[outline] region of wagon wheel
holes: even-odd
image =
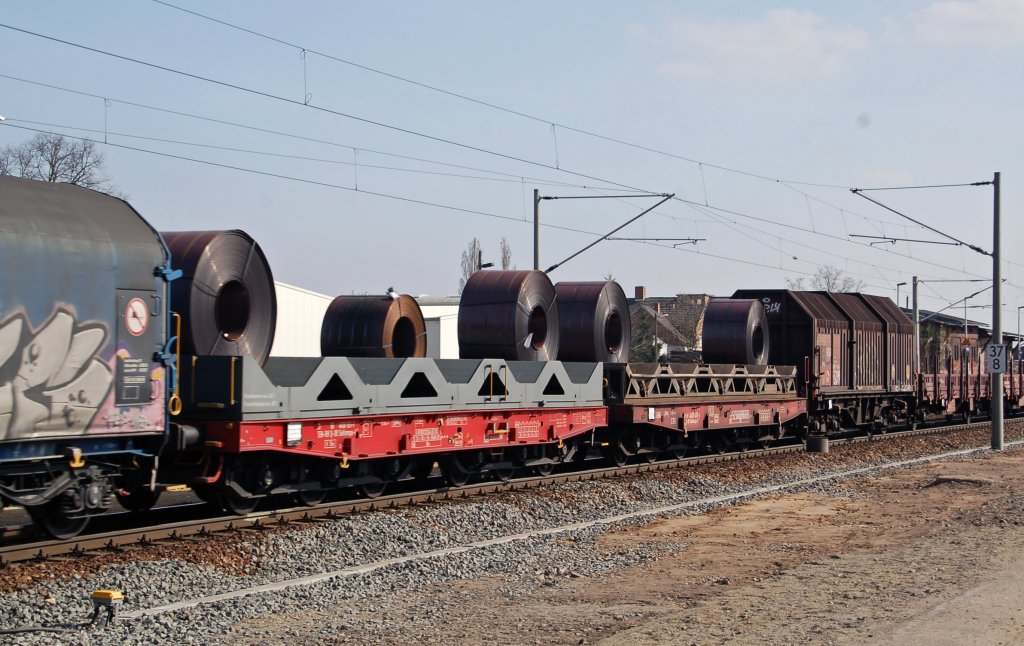
[[[552,475],[555,469],[556,465],[553,461],[551,463],[536,465],[533,467],[536,474],[540,476],[545,477]]]
[[[751,447],[750,436],[748,432],[735,429],[733,429],[730,433],[731,442],[734,448],[739,452],[743,453],[748,452]]]
[[[503,468],[491,470],[497,480],[500,482],[505,483],[509,482],[513,477],[515,472],[515,468]]]
[[[62,494],[53,500],[41,505],[26,508],[34,523],[47,534],[57,539],[70,539],[82,532],[88,523],[88,516],[73,517],[69,515],[66,494]]]
[[[616,442],[602,448],[602,452],[607,460],[617,467],[622,467],[626,465],[629,459],[629,455],[627,455],[624,449],[620,444]]]
[[[652,444],[647,446],[641,447],[646,451],[639,453],[641,459],[648,464],[655,462],[659,457],[661,453],[660,448]]]
[[[357,491],[362,497],[369,498],[378,498],[384,493],[387,488],[388,483],[381,480],[377,482],[364,483],[356,486]]]
[[[356,486],[357,492],[362,496],[368,498],[376,498],[381,496],[387,488],[390,480],[394,478],[397,467],[397,461],[386,460],[369,462],[360,462],[358,475],[375,479]]]
[[[296,492],[294,496],[296,501],[300,506],[313,507],[322,503],[326,497],[328,492],[324,489],[310,489]]]
[[[194,495],[204,502],[213,506],[217,505],[215,490],[215,487],[202,483],[193,483],[190,488]]]
[[[215,493],[214,499],[217,506],[222,510],[227,513],[239,516],[244,516],[252,512],[257,506],[259,502],[259,498],[246,497],[236,493],[233,489],[223,488]]]
[[[533,474],[543,477],[550,476],[554,471],[561,456],[561,450],[555,445],[540,445],[538,449],[537,457],[541,459],[549,459],[549,463],[533,465],[531,470]]]
[[[129,511],[136,512],[146,511],[152,508],[158,500],[161,494],[160,490],[150,490],[149,486],[144,485],[135,487],[129,491],[119,490],[115,492],[115,496],[121,506]]]
[[[443,457],[439,462],[442,474],[447,484],[452,487],[463,487],[478,473],[481,462],[479,456],[471,452],[459,452]]]
[[[420,481],[428,479],[433,473],[435,462],[432,458],[415,458],[410,474],[415,480]]]
[[[514,465],[522,465],[528,456],[526,447],[511,447],[503,450],[499,460],[505,462],[510,462]],[[491,470],[497,480],[504,483],[509,482],[515,475],[518,470],[518,466],[506,467]]]
[[[725,454],[729,447],[728,440],[720,434],[718,434],[711,439],[708,447],[710,451],[719,454]]]

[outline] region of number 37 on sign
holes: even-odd
[[[1007,344],[991,344],[986,348],[987,366],[988,372],[994,374],[1003,373],[1007,372]]]

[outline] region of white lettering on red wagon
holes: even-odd
[[[543,424],[540,420],[523,420],[512,423],[515,430],[515,436],[517,440],[539,439],[540,437]]]
[[[439,428],[431,426],[424,426],[417,429],[410,437],[409,441],[411,448],[418,449],[431,448],[440,446],[445,442],[445,437]]]
[[[354,437],[356,435],[356,431],[351,429],[327,429],[325,430],[317,430],[316,435],[317,439],[342,438]]]
[[[750,421],[751,417],[751,412],[748,410],[741,410],[737,411],[730,411],[728,415],[729,423],[734,424],[745,423]]]

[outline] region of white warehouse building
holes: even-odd
[[[277,320],[271,356],[320,357],[320,334],[322,322],[333,297],[284,283],[275,280],[277,307]],[[424,316],[427,335],[427,356],[432,358],[455,359],[459,358],[457,327],[459,296],[443,297],[415,296]]]
[[[321,294],[288,284],[275,281],[277,308],[274,342],[270,352],[271,356],[310,357],[320,357],[320,335],[322,322],[333,297]]]
[[[459,359],[458,332],[458,318],[459,296],[435,297],[423,295],[416,298],[424,316],[427,334],[427,356],[432,358],[449,359]]]

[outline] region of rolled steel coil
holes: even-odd
[[[325,315],[321,330],[321,352],[323,356],[402,358],[426,356],[427,342],[424,318],[417,302],[409,295],[394,296],[338,296],[331,303]]]
[[[766,314],[762,302],[752,299],[740,299],[718,298],[709,300],[704,316],[702,340],[702,355],[705,363],[724,363],[754,365],[767,365],[769,351],[769,338]]]
[[[625,294],[619,284],[613,281],[591,282],[560,282],[555,285],[559,314],[560,341],[558,359],[565,361],[599,361],[617,363],[629,362],[631,339],[630,313]]]
[[[489,358],[538,361],[554,360],[558,356],[559,340],[559,316],[554,288],[546,274],[535,271],[478,271],[469,278],[462,293],[459,308],[458,331],[461,358]]]
[[[264,363],[273,344],[277,312],[275,288],[271,269],[259,245],[242,230],[213,231],[161,232],[171,253],[173,267],[183,272],[182,277],[171,282],[172,308],[181,315],[181,353],[193,355],[249,355]]]

